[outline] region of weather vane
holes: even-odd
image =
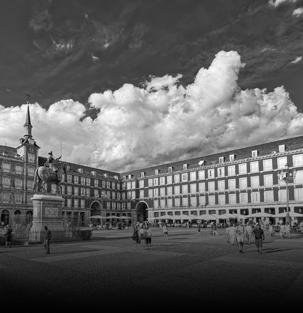
[[[27,98],[27,104],[29,104],[29,101],[31,97],[30,93],[28,93],[26,94]]]

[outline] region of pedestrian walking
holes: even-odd
[[[133,246],[137,246],[137,244],[139,240],[138,232],[138,228],[134,225],[132,237],[133,242]]]
[[[165,239],[168,240],[168,230],[166,225],[165,222],[162,226],[162,231]]]
[[[198,233],[201,234],[201,222],[199,222],[198,225]]]
[[[215,221],[212,226],[212,235],[217,236],[218,234],[217,229],[217,225]]]
[[[251,223],[247,223],[247,224],[245,228],[245,232],[248,243],[250,245],[253,234],[253,229]]]
[[[145,242],[146,240],[146,245],[147,247],[151,247],[151,243],[152,233],[151,228],[150,230],[149,226],[147,226],[144,232]]]
[[[51,232],[46,225],[45,227],[44,225],[44,228],[46,232],[45,239],[43,244],[45,248],[46,252],[46,254],[50,254],[50,246]]]
[[[274,228],[272,223],[270,223],[269,226],[269,236],[271,237],[275,237],[275,233]]]
[[[284,224],[281,224],[280,227],[280,237],[285,239],[286,237],[286,228]]]
[[[7,245],[10,249],[11,248],[12,236],[12,229],[9,224],[8,226],[7,224],[6,228],[5,237],[6,243],[6,247]]]
[[[236,228],[236,236],[239,248],[239,253],[243,253],[244,237],[245,232],[245,228],[242,222],[239,222]]]
[[[140,224],[139,229],[138,233],[139,237],[138,243],[141,244],[143,242],[144,245],[144,230],[143,225],[141,225]]]
[[[227,243],[230,243],[230,225],[227,224],[226,228],[225,228],[227,239]]]
[[[264,232],[261,228],[259,224],[257,224],[257,225],[253,232],[254,232],[255,236],[255,244],[257,248],[257,251],[260,255],[262,252],[263,240],[265,240]]]
[[[237,244],[236,243],[236,228],[234,223],[231,223],[230,227],[229,228],[229,235],[230,243],[233,245]]]
[[[291,227],[289,223],[287,223],[285,227],[285,239],[287,235],[290,240]]]

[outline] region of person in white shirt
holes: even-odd
[[[250,223],[248,223],[245,228],[246,235],[248,242],[249,245],[251,243],[251,239],[253,235],[253,231],[252,227]]]
[[[228,224],[226,228],[225,227],[227,238],[227,243],[230,243],[230,227]]]
[[[245,232],[245,228],[242,221],[240,221],[236,227],[235,232],[236,230],[236,236],[239,247],[239,253],[243,253],[244,236]]]
[[[269,226],[269,237],[275,237],[275,233],[272,223],[270,223]]]
[[[165,223],[162,225],[162,230],[164,235],[164,239],[165,237],[167,241],[168,239],[168,232],[166,224]]]
[[[285,239],[286,237],[286,228],[284,224],[281,224],[280,227],[280,237]]]
[[[229,228],[229,239],[231,244],[234,245],[236,244],[236,228],[234,224],[232,222],[231,225]]]

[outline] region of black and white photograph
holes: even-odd
[[[113,312],[139,310],[146,312],[175,312],[235,310],[266,312],[299,312],[302,306],[303,282],[303,0],[0,0],[0,310],[4,312],[34,311],[45,312]]]

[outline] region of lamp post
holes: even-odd
[[[286,194],[287,206],[286,223],[289,223],[289,225],[291,225],[290,222],[289,205],[289,197],[288,184],[294,181],[296,174],[296,170],[290,169],[288,164],[286,164],[284,169],[278,172],[278,178],[280,181],[284,181],[286,185]]]

